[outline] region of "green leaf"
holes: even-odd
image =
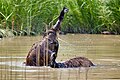
[[[7,19],[5,20],[8,20],[11,16],[13,13],[13,12],[5,18]]]
[[[6,20],[6,17],[1,11],[0,13]]]

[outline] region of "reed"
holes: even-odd
[[[56,20],[57,15],[58,16],[61,9],[65,6],[69,8],[69,13],[64,17],[66,17],[63,22],[62,26],[62,30],[66,32],[83,33],[100,33],[105,30],[119,34],[120,32],[120,9],[119,4],[120,6],[120,1],[118,0],[77,0],[36,0],[0,0],[0,28],[2,28],[7,29],[5,28],[13,29],[16,31],[26,31],[28,36],[32,32],[34,32],[38,34],[43,33],[45,30],[45,22],[48,26],[51,21],[54,23],[52,23],[53,25]],[[14,25],[13,23],[14,21]]]

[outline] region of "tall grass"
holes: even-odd
[[[69,13],[66,15],[62,24],[62,30],[66,32],[83,33],[100,33],[105,30],[119,34],[120,32],[120,1],[118,0],[77,0],[0,0],[0,28],[9,29],[13,29],[18,32],[23,31],[30,35],[31,32],[34,32],[39,34],[45,31],[45,24],[49,25],[50,22],[52,22],[51,25],[53,25],[56,21],[56,19],[60,12],[64,5],[65,6],[69,8]]]

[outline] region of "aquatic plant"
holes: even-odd
[[[120,1],[118,0],[77,0],[51,0],[28,0],[0,0],[0,22],[1,26],[0,28],[4,28],[4,29],[8,28],[18,32],[23,31],[27,32],[27,35],[30,35],[31,31],[32,32],[39,34],[43,33],[45,30],[45,24],[49,25],[49,23],[51,23],[49,27],[47,28],[50,28],[56,21],[60,10],[65,6],[67,6],[68,7],[70,12],[67,15],[62,25],[62,31],[66,32],[83,33],[100,33],[105,30],[108,31],[113,32],[117,34],[119,34],[120,32],[120,9],[119,4],[120,6]]]
[[[14,37],[14,35],[12,31],[7,29],[0,29],[0,38],[7,37]]]

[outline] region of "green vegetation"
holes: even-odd
[[[0,29],[0,38],[7,37],[14,37],[14,33],[13,35],[12,31],[5,29]]]
[[[10,30],[17,34],[24,35],[28,35],[37,33],[38,34],[43,33],[45,30],[45,26],[48,25],[53,25],[56,21],[56,19],[60,12],[64,5],[65,6],[68,8],[69,8],[69,13],[66,15],[62,24],[62,31],[66,32],[83,33],[101,33],[101,32],[106,30],[113,33],[120,34],[120,0],[0,0],[0,28],[4,30]],[[51,24],[48,23],[52,22],[51,23]],[[2,32],[0,33],[1,35],[2,33]]]

